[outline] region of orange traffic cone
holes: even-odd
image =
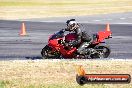
[[[110,31],[110,27],[108,22],[106,26],[106,31]]]
[[[27,34],[26,31],[25,23],[23,22],[21,26],[21,30],[20,34],[21,36],[25,36]]]

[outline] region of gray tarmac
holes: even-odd
[[[48,38],[49,36],[57,31],[61,30],[61,29],[66,27],[65,21],[63,21],[64,19],[60,21],[52,22],[50,20],[43,22],[36,19],[36,21],[30,20],[29,19],[25,21],[15,21],[0,20],[0,60],[16,60],[35,59],[42,59],[41,55],[40,53],[42,48],[47,44]],[[129,19],[129,22],[122,23],[122,22],[113,23],[108,21],[106,21],[110,23],[110,27],[113,34],[112,35],[113,38],[105,41],[109,44],[111,48],[111,54],[108,59],[132,59],[132,23],[131,25],[132,20]],[[105,22],[99,23],[86,22],[87,19],[83,20],[85,21],[79,21],[81,24],[82,28],[86,30],[89,34],[96,33],[100,30],[104,30],[106,26]],[[24,22],[25,22],[26,28],[27,36],[20,36],[19,34],[21,27],[21,23]]]
[[[38,18],[34,19],[36,18],[32,19],[25,19],[26,21],[30,21],[28,20],[35,22],[65,22],[67,19],[74,18],[79,22],[82,23],[93,23],[98,24],[96,23],[100,24],[107,23],[108,22],[112,24],[132,24],[132,12],[127,12],[123,13],[118,13],[106,14],[96,15],[82,16],[76,16],[62,17],[57,17],[43,18],[38,19],[40,18]]]

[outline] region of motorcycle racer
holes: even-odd
[[[68,45],[72,46],[76,46],[81,43],[82,44],[78,47],[77,48],[77,53],[80,54],[84,54],[85,52],[85,47],[88,47],[92,41],[92,39],[85,31],[80,29],[80,25],[77,23],[75,19],[69,19],[71,20],[67,20],[66,25],[67,23],[67,28],[61,30],[64,34],[65,31],[69,31],[71,34],[71,32],[76,34],[77,35],[76,40],[73,40],[69,42],[65,42],[66,47]]]

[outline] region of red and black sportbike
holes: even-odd
[[[106,39],[112,38],[111,37],[111,35],[112,33],[109,27],[109,24],[107,24],[107,26],[105,30],[104,31],[100,31],[92,35],[93,39],[92,43],[86,48],[86,53],[84,55],[80,55],[76,53],[77,51],[77,47],[70,46],[66,46],[62,43],[63,39],[65,39],[64,41],[68,42],[66,41],[76,40],[76,35],[74,33],[70,33],[65,36],[64,37],[64,33],[61,31],[58,32],[54,34],[49,37],[48,44],[42,49],[41,54],[43,58],[51,59],[66,58],[86,58],[84,59],[91,58],[107,58],[110,54],[111,51],[109,47],[104,41]]]

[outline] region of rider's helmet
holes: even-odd
[[[73,31],[78,28],[79,28],[79,26],[75,19],[69,19],[71,20],[67,20],[66,25],[67,23],[67,30],[69,31]]]

